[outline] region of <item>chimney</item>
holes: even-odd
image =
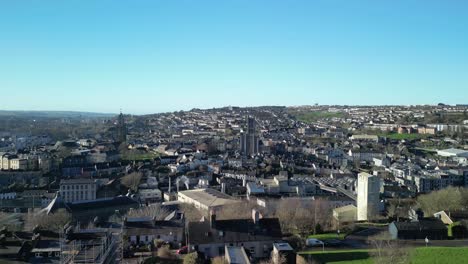
[[[256,223],[256,226],[259,222],[260,217],[260,213],[255,209],[252,209],[252,219],[255,225]]]
[[[211,228],[215,228],[216,224],[216,215],[213,209],[212,211],[211,209],[210,214],[210,226]]]

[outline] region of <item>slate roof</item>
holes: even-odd
[[[74,203],[68,203],[67,205],[69,209],[73,212],[80,211],[85,211],[93,209],[97,209],[109,207],[117,207],[128,206],[133,205],[138,206],[138,202],[137,202],[129,197],[125,196],[119,196],[117,197],[100,199],[91,201],[87,201]]]
[[[413,231],[434,230],[445,230],[447,229],[445,225],[441,220],[437,219],[425,219],[421,220],[412,222],[394,222],[394,223],[396,227],[399,231]]]
[[[214,228],[211,227],[210,222],[206,220],[202,222],[190,222],[188,225],[188,235],[189,243],[194,244],[228,243],[235,242],[260,241],[281,240],[282,236],[279,220],[276,218],[266,218],[258,220],[260,221],[256,225],[252,219],[228,220],[216,220]]]

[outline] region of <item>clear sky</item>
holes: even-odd
[[[333,104],[403,104],[468,103],[468,1],[443,0],[371,0],[365,1],[339,0],[212,0],[146,0],[88,0],[0,0],[0,110],[62,110],[118,112],[121,107],[124,112],[139,114],[222,106]]]

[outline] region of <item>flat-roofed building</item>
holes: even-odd
[[[352,135],[350,138],[350,140],[355,141],[365,141],[374,142],[378,142],[378,137],[377,135],[373,135],[361,134],[359,135]]]
[[[297,256],[292,247],[287,243],[274,243],[273,246],[272,259],[274,264],[295,264]]]
[[[227,264],[250,264],[250,261],[246,253],[244,248],[239,246],[225,246],[225,260]]]
[[[437,153],[439,156],[448,157],[468,157],[468,151],[460,149],[450,148],[452,149],[438,150]]]
[[[207,189],[200,189],[190,190],[178,192],[178,201],[188,204],[194,205],[198,209],[209,211],[216,211],[226,205],[237,203],[240,201],[235,199],[232,196],[225,194],[213,189],[205,188]]]

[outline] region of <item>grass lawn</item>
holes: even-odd
[[[396,140],[414,140],[418,139],[427,138],[428,136],[429,135],[421,134],[407,134],[389,133],[382,133],[384,134],[379,134],[378,136]]]
[[[293,113],[293,114],[297,120],[305,123],[309,123],[314,122],[321,119],[334,118],[340,118],[345,116],[345,114],[340,112],[317,111],[316,111],[312,111],[312,112],[301,113],[303,112]]]
[[[155,158],[159,157],[159,154],[149,152],[147,153],[139,153],[129,152],[122,155],[122,160],[133,161],[147,160],[151,160]]]
[[[414,249],[412,250],[410,264],[427,264],[425,263],[438,264],[467,263],[468,255],[468,247],[429,247],[427,248],[423,247]],[[311,257],[315,260],[321,263],[334,264],[370,264],[374,262],[370,257],[371,250],[367,250],[349,250],[321,252],[320,251],[304,252],[298,253],[306,258]]]
[[[324,240],[328,240],[335,239],[344,240],[346,234],[341,233],[339,236],[335,233],[328,233],[324,234],[320,234],[312,235],[308,236],[308,238],[312,238],[317,239],[322,241]]]
[[[457,248],[435,247],[430,247],[426,248],[419,248],[415,249],[411,259],[411,264],[422,264],[427,263],[440,264],[463,263],[467,263],[468,259],[468,248]]]

